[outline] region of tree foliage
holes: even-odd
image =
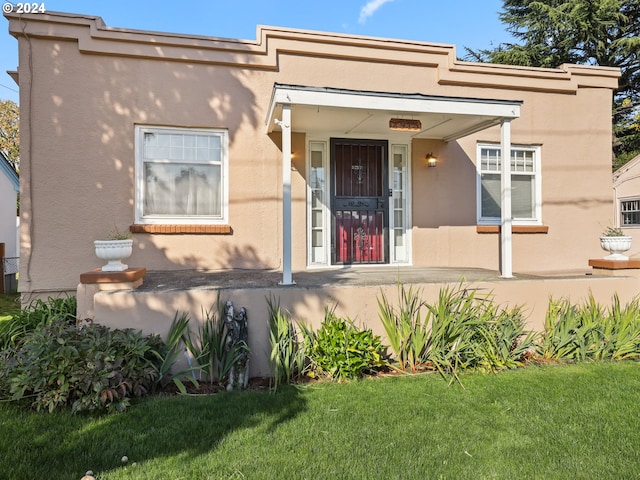
[[[4,155],[17,172],[19,168],[19,108],[17,104],[10,100],[0,100],[0,150]]]
[[[504,0],[500,20],[507,25],[507,30],[520,43],[505,43],[492,50],[467,50],[467,59],[485,62],[554,68],[563,63],[571,63],[617,67],[621,68],[619,87],[615,94],[613,107],[614,145],[618,166],[640,152],[640,0]]]

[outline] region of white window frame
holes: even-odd
[[[314,248],[320,248],[313,246],[312,237],[314,229],[312,217],[313,213],[312,203],[313,197],[313,191],[309,177],[306,182],[307,196],[307,265],[310,267],[328,265],[330,260],[330,227],[331,223],[329,201],[329,146],[327,141],[323,140],[311,140],[307,142],[306,163],[306,172],[311,176],[312,162],[312,151],[321,151],[323,156],[322,161],[322,167],[324,171],[324,178],[325,184],[320,198],[321,204],[322,228],[316,228],[322,232],[323,253],[314,252]],[[316,260],[314,253],[318,253]]]
[[[388,155],[389,188],[393,194],[389,199],[389,233],[390,255],[390,264],[410,265],[412,257],[411,233],[412,227],[412,217],[411,208],[412,200],[411,187],[412,183],[411,174],[411,145],[407,143],[390,143]],[[396,191],[394,183],[395,166],[394,165],[394,156],[395,152],[402,153],[404,162],[403,183],[400,188],[404,196],[404,203],[401,209],[395,208],[396,200]],[[396,229],[395,220],[395,214],[396,210],[401,210],[403,219],[403,226],[404,244],[401,248],[395,244],[395,233]],[[398,258],[401,256],[405,258]]]
[[[135,222],[139,224],[196,224],[200,225],[207,224],[228,224],[228,198],[229,190],[228,167],[229,135],[226,129],[151,126],[136,125],[135,131]],[[178,134],[196,134],[220,137],[221,153],[220,162],[209,162],[209,164],[221,164],[221,211],[219,216],[201,215],[144,215],[144,160],[143,156],[144,138],[145,133]],[[167,161],[167,163],[176,163]]]
[[[630,197],[624,198],[619,199],[618,211],[619,215],[619,228],[636,228],[640,227],[640,223],[624,224],[624,216],[623,205],[627,202],[638,202],[640,205],[640,197]],[[634,212],[633,210],[629,210],[626,212]]]
[[[524,151],[533,152],[533,161],[534,163],[532,172],[523,172],[511,171],[512,177],[519,175],[532,176],[534,184],[532,189],[534,197],[533,202],[533,206],[534,218],[513,218],[513,225],[542,225],[541,174],[541,147],[538,145],[518,145],[512,144],[511,151]],[[476,166],[477,172],[476,176],[477,180],[476,189],[477,224],[482,225],[498,225],[502,222],[500,217],[482,217],[482,173],[488,173],[501,175],[500,169],[493,171],[482,171],[481,153],[483,148],[487,148],[496,150],[500,153],[501,148],[499,143],[478,143],[476,151]]]

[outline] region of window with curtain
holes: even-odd
[[[541,222],[540,213],[540,147],[512,146],[511,151],[511,184],[512,216],[514,223],[527,224],[537,224]],[[488,224],[499,223],[501,216],[501,150],[500,145],[494,145],[480,144],[478,148],[478,222]]]
[[[136,136],[137,147],[136,166],[136,221],[140,223],[226,223],[227,188],[225,182],[227,166],[228,134],[227,130],[203,129],[191,129],[156,127],[137,127]]]

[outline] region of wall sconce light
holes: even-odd
[[[425,158],[428,167],[436,167],[437,163],[437,159],[432,153],[428,153]]]

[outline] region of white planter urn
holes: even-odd
[[[96,255],[99,259],[109,262],[100,269],[104,272],[120,272],[128,269],[128,266],[121,261],[131,256],[132,252],[132,239],[124,239],[122,240],[95,240],[94,243]]]
[[[610,255],[604,257],[604,259],[611,260],[628,260],[628,256],[622,254],[631,248],[632,241],[632,237],[628,236],[604,236],[600,238],[600,243],[602,248],[610,253]]]

